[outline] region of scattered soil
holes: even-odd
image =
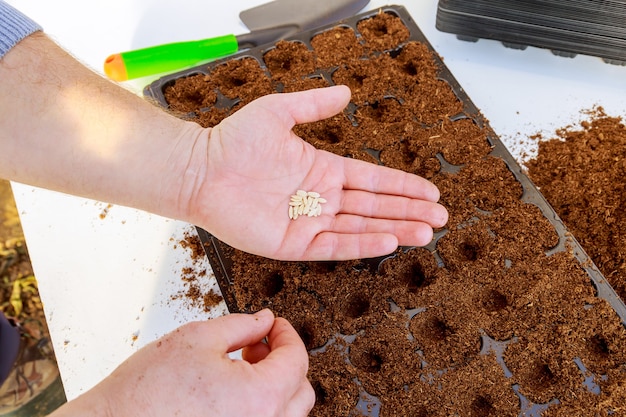
[[[223,300],[222,296],[211,289],[207,291],[203,290],[199,280],[207,276],[207,271],[204,265],[206,254],[202,243],[198,235],[190,231],[186,231],[182,239],[177,243],[189,252],[191,261],[191,265],[182,268],[181,274],[181,278],[186,288],[184,294],[177,294],[172,297],[176,299],[184,298],[190,307],[197,307],[208,313],[214,307],[218,306]]]
[[[626,206],[626,184],[624,180],[624,173],[626,169],[626,127],[621,118],[607,116],[602,108],[597,108],[589,112],[589,118],[581,123],[580,128],[571,127],[558,130],[554,138],[540,141],[538,145],[538,156],[525,164],[529,175],[567,226],[584,248],[622,299],[626,299],[626,218],[626,211],[621,210]]]
[[[296,126],[293,131],[315,146],[344,156],[382,164],[424,176],[441,188],[441,201],[450,210],[450,221],[427,248],[401,248],[384,259],[337,262],[280,262],[251,255],[222,245],[222,259],[227,268],[222,289],[235,294],[231,310],[251,312],[267,307],[292,322],[310,352],[310,380],[317,394],[313,416],[360,415],[401,416],[512,416],[544,410],[546,415],[606,415],[625,408],[626,331],[612,307],[598,297],[587,272],[573,254],[573,242],[558,232],[539,207],[523,199],[528,192],[512,169],[515,162],[492,152],[498,142],[480,115],[467,113],[467,106],[444,76],[441,60],[395,12],[381,12],[359,21],[356,25],[344,24],[312,37],[311,42],[281,41],[258,57],[253,55],[216,64],[207,74],[184,76],[164,87],[165,99],[176,97],[169,107],[204,126],[211,126],[258,94],[342,83],[353,89],[352,101],[343,113],[323,121]],[[245,63],[247,70],[238,72],[236,88],[218,81]],[[587,186],[576,197],[597,193],[598,186]],[[606,220],[607,207],[595,212]],[[590,223],[589,230],[608,230]],[[595,135],[595,148],[603,141]],[[215,100],[215,106],[201,107]]]

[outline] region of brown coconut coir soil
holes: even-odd
[[[623,177],[626,170],[626,127],[621,118],[606,115],[601,107],[588,112],[588,118],[582,122],[580,128],[570,127],[557,131],[555,137],[549,140],[539,142],[537,157],[525,163],[529,175],[593,260],[622,299],[626,300],[626,213],[623,209],[626,205],[626,182]]]
[[[392,12],[375,14],[353,25],[341,25],[304,40],[281,41],[264,52],[261,60],[249,55],[217,64],[207,73],[190,74],[167,85],[163,91],[171,111],[210,127],[255,98],[273,92],[286,92],[344,83],[352,89],[352,101],[343,113],[320,122],[296,126],[295,132],[314,146],[342,155],[413,172],[434,182],[441,189],[441,201],[450,211],[450,221],[428,248],[402,248],[385,259],[342,262],[281,262],[254,256],[222,245],[228,275],[235,283],[224,290],[234,292],[236,304],[230,308],[248,312],[267,307],[291,321],[310,352],[310,379],[318,397],[311,416],[364,415],[397,416],[494,416],[543,415],[560,416],[618,415],[626,410],[626,330],[610,304],[597,297],[589,276],[569,250],[553,250],[562,238],[536,205],[523,201],[524,189],[506,161],[492,153],[495,137],[480,118],[464,114],[465,106],[448,82],[441,78],[441,62],[425,43],[415,40],[404,21]]]

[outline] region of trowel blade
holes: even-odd
[[[356,14],[369,3],[369,0],[276,0],[242,11],[239,16],[242,21],[251,31],[280,26],[295,26],[300,31],[305,31],[341,20]]]

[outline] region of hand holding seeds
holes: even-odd
[[[293,125],[321,120],[338,113],[349,103],[350,91],[345,85],[294,93],[275,94],[263,97],[245,106],[211,130],[207,149],[196,149],[203,154],[190,160],[207,166],[189,166],[188,170],[202,174],[201,178],[193,177],[194,184],[185,184],[182,188],[191,190],[186,217],[230,245],[255,254],[283,260],[338,260],[379,256],[392,252],[399,246],[423,246],[431,241],[434,228],[443,226],[447,220],[447,210],[437,203],[440,193],[432,183],[418,176],[358,160],[342,157],[314,148],[292,132]]]

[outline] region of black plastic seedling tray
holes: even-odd
[[[579,54],[599,57],[608,63],[626,66],[626,1],[620,0],[609,1],[601,0],[573,1],[545,0],[522,1],[508,0],[439,0],[435,27],[441,31],[456,34],[459,39],[467,41],[477,41],[482,38],[501,41],[505,46],[517,49],[525,49],[528,45],[551,50],[555,55],[573,57]]]
[[[548,254],[570,250],[581,267],[587,273],[597,292],[597,296],[606,300],[613,308],[623,323],[626,324],[626,307],[581,247],[568,231],[557,215],[520,167],[497,136],[489,127],[488,123],[446,67],[407,11],[402,6],[386,6],[315,30],[298,34],[288,39],[310,45],[310,41],[315,35],[337,26],[350,27],[358,33],[357,23],[370,18],[379,13],[389,13],[400,18],[410,31],[409,41],[419,42],[425,45],[434,53],[434,57],[439,69],[439,77],[449,85],[463,105],[463,113],[452,117],[469,118],[488,132],[488,140],[492,150],[489,156],[497,158],[503,161],[522,187],[523,191],[522,201],[536,205],[547,220],[551,223],[559,237],[559,242]],[[232,261],[229,256],[228,247],[203,229],[198,228],[199,236],[204,244],[208,258],[230,312],[239,312],[236,295],[233,288],[236,277],[232,277]],[[226,62],[248,57],[255,58],[262,66],[264,54],[274,46],[266,45],[236,54],[226,58],[163,77],[146,87],[143,94],[154,99],[165,108],[169,107],[164,94],[165,89],[179,79],[199,74],[210,74],[213,69]],[[358,405],[359,412],[366,415],[378,415],[379,409],[376,398],[363,393]],[[522,415],[539,415],[542,408],[522,400]],[[449,164],[441,157],[441,171],[457,172],[460,167]],[[437,255],[437,239],[446,234],[444,230],[437,233],[434,241],[427,248]],[[232,106],[234,101],[222,100],[217,105],[225,107]],[[376,267],[384,258],[364,261]],[[333,79],[322,71],[321,75],[328,80]],[[497,342],[491,346],[498,350]]]

